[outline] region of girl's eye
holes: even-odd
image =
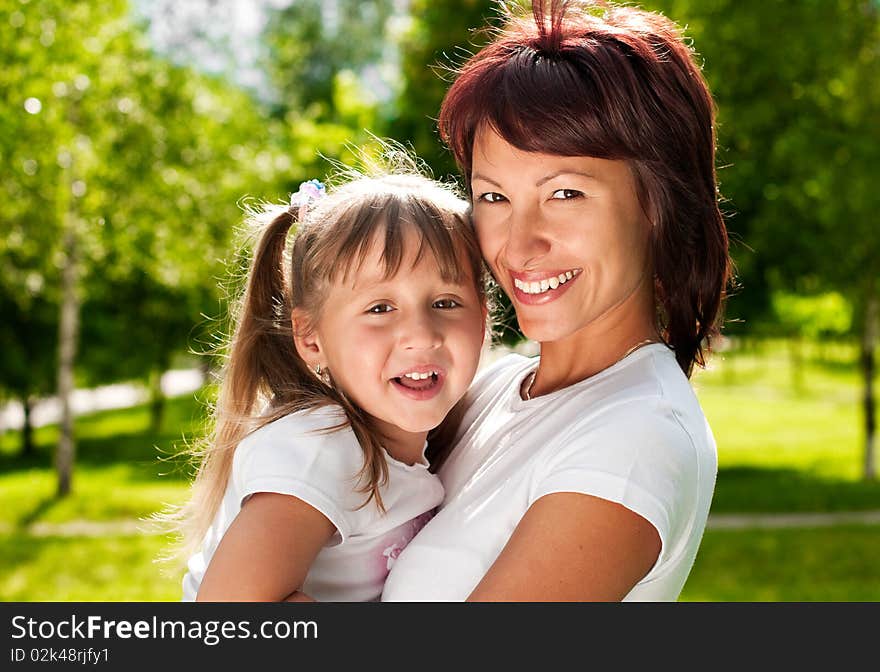
[[[439,299],[433,303],[433,307],[446,310],[457,308],[461,305],[458,301],[450,298],[444,299]]]
[[[486,202],[491,203],[495,203],[500,202],[507,199],[504,196],[496,192],[486,192],[479,195],[477,200]]]
[[[373,314],[381,314],[390,312],[394,309],[388,304],[381,303],[371,306],[367,311],[368,313]]]
[[[577,198],[583,195],[583,193],[577,190],[569,189],[559,189],[554,191],[551,197],[552,199],[563,200],[568,200]]]

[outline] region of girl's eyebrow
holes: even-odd
[[[593,174],[582,171],[567,169],[563,169],[549,174],[539,179],[535,182],[535,186],[539,187],[548,182],[558,177],[566,175],[574,175],[593,180],[598,180]],[[501,189],[502,185],[496,181],[486,176],[479,173],[474,173],[471,178],[471,181],[481,180],[489,183]]]
[[[350,288],[355,295],[360,295],[367,293],[384,289],[384,286],[392,282],[395,276],[389,278],[380,278],[376,277],[363,280],[356,279]],[[444,280],[438,284],[457,289],[467,287],[470,281],[463,277],[458,281],[450,280],[448,281]]]

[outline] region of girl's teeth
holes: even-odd
[[[421,380],[426,379],[432,376],[432,375],[436,375],[436,372],[430,372],[423,373],[413,372],[404,374],[404,376],[413,380]]]

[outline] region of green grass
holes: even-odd
[[[690,576],[680,597],[681,601],[753,601],[757,602],[832,601],[855,602],[880,601],[880,529],[876,526],[842,526],[833,528],[754,530],[707,530]]]
[[[101,412],[76,418],[77,451],[72,494],[60,500],[56,496],[57,484],[50,457],[58,432],[56,425],[39,428],[35,433],[38,454],[30,458],[17,457],[19,433],[9,431],[0,437],[0,601],[155,601],[180,600],[180,570],[168,576],[168,569],[154,561],[170,549],[170,537],[142,533],[118,534],[97,537],[35,536],[28,531],[29,526],[39,524],[63,524],[82,520],[107,523],[141,521],[171,505],[183,503],[188,493],[188,468],[176,457],[202,426],[203,406],[193,395],[169,400],[163,425],[168,429],[157,435],[149,433],[149,413],[146,406]]]
[[[72,495],[59,501],[50,457],[59,431],[54,425],[36,430],[37,455],[27,459],[17,456],[19,433],[0,433],[0,600],[160,601],[180,599],[180,575],[164,576],[153,560],[169,548],[166,537],[113,532],[101,537],[36,536],[31,525],[86,521],[112,522],[142,519],[170,504],[183,503],[188,493],[187,469],[174,456],[202,425],[203,405],[191,396],[169,400],[162,434],[150,434],[148,409],[144,406],[93,414],[76,420],[77,453]],[[814,511],[880,509],[880,484],[862,481],[861,390],[853,346],[805,347],[799,376],[794,374],[786,344],[766,342],[715,356],[709,370],[696,372],[693,383],[716,437],[719,453],[719,472],[712,513]],[[880,531],[875,525],[805,530],[708,530],[682,599],[700,601],[745,601],[880,600]]]
[[[714,434],[719,452],[719,473],[713,505],[713,513],[746,512],[858,510],[880,508],[880,484],[862,480],[864,453],[861,408],[861,381],[855,364],[857,352],[854,346],[803,346],[801,373],[796,375],[786,343],[762,342],[752,348],[716,354],[708,369],[695,372],[693,383]]]
[[[50,470],[33,468],[24,471],[5,474],[0,478],[2,489],[0,496],[0,521],[15,527],[23,527],[36,522],[60,523],[82,519],[94,521],[141,518],[160,510],[167,504],[179,504],[186,498],[187,489],[182,481],[166,481],[156,477],[153,481],[145,480],[139,469],[127,464],[102,467],[80,467],[74,474],[74,493],[69,497],[59,500],[55,495],[57,485],[55,475]]]
[[[61,500],[56,498],[56,477],[50,465],[52,448],[57,438],[57,426],[41,427],[35,433],[37,455],[27,459],[15,456],[19,439],[18,432],[7,432],[0,437],[0,523],[20,527],[36,522],[58,523],[76,519],[103,520],[127,519],[147,516],[163,508],[165,504],[179,504],[186,498],[189,469],[176,457],[202,425],[202,405],[192,396],[169,399],[164,425],[169,429],[157,436],[149,433],[149,414],[146,406],[101,412],[79,418],[76,422],[77,449],[72,495]]]
[[[3,569],[0,573],[0,601],[175,601],[181,599],[180,576],[166,576],[153,560],[168,547],[168,539],[161,536],[112,536],[92,538],[36,537],[26,534],[0,535],[0,555]]]

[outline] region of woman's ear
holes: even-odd
[[[317,366],[326,366],[319,337],[307,315],[300,309],[294,309],[291,314],[291,322],[294,344],[299,355],[308,366],[313,369]]]

